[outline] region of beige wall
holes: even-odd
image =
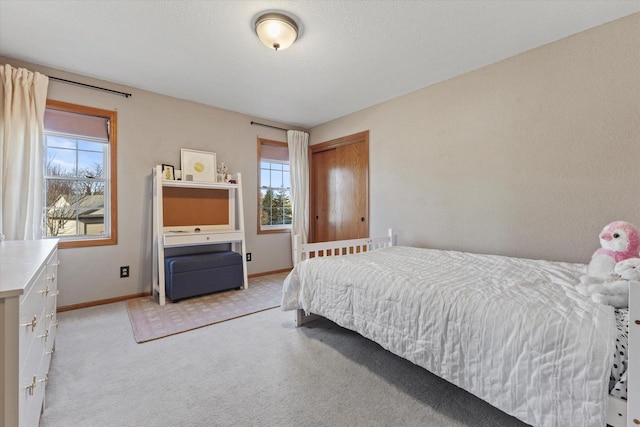
[[[598,245],[598,233],[607,222],[621,219],[640,224],[640,14],[635,14],[393,100],[372,107],[311,129],[311,143],[315,144],[364,130],[370,129],[370,210],[372,235],[383,233],[390,226],[396,230],[401,244],[567,261],[587,262]]]
[[[61,250],[59,276],[59,305],[63,306],[144,292],[151,290],[151,185],[150,176],[153,165],[164,163],[180,165],[180,147],[217,152],[218,163],[224,161],[233,173],[241,172],[243,177],[246,236],[248,251],[252,252],[252,261],[247,265],[250,274],[292,267],[290,234],[257,235],[257,137],[286,141],[286,134],[282,131],[250,125],[251,120],[259,119],[199,104],[71,74],[32,64],[28,64],[0,56],[0,64],[7,63],[51,75],[133,93],[131,98],[124,97],[52,81],[49,86],[48,97],[52,99],[118,111],[118,246],[111,246]],[[119,279],[119,267],[123,265],[130,265],[131,277],[126,279]]]

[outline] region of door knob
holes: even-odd
[[[361,219],[361,222],[365,222],[365,217],[361,217],[360,221]]]

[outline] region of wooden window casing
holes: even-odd
[[[109,121],[109,211],[109,228],[110,232],[108,237],[83,238],[76,240],[72,238],[61,238],[58,247],[63,249],[68,248],[90,247],[95,246],[115,245],[118,243],[117,234],[118,229],[117,212],[118,212],[117,205],[117,112],[53,100],[47,100],[46,108],[56,110],[105,118]]]
[[[286,161],[288,164],[288,144],[285,142],[276,141],[258,138],[257,143],[257,154],[258,158],[257,167],[258,178],[257,199],[257,234],[289,233],[291,232],[291,225],[285,225],[279,228],[265,229],[262,228],[261,219],[262,208],[261,203],[261,191],[262,187],[261,176],[261,163],[263,159],[265,148],[272,147],[284,151],[281,149],[286,149],[287,153],[287,157]],[[270,159],[273,160],[279,160],[277,159]]]

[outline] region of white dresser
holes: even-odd
[[[56,311],[58,290],[57,285],[57,240],[18,241],[7,241],[0,243],[0,386],[0,412],[1,416],[0,425],[7,427],[37,427],[44,402],[44,396],[52,353],[55,351],[55,338],[57,326]]]

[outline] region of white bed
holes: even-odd
[[[392,246],[393,237],[390,229],[386,237],[301,245],[298,240],[294,246],[297,261],[283,288],[282,310],[297,310],[296,321],[299,326],[313,313],[325,317],[378,343],[388,350],[421,366],[483,399],[500,409],[532,425],[547,426],[632,426],[640,424],[640,407],[637,370],[627,369],[628,398],[632,405],[609,395],[609,383],[616,337],[615,317],[611,307],[596,304],[578,294],[573,288],[585,270],[584,265]],[[640,288],[631,291],[629,344],[631,356],[640,354],[638,347],[640,316],[633,310],[640,305]]]

